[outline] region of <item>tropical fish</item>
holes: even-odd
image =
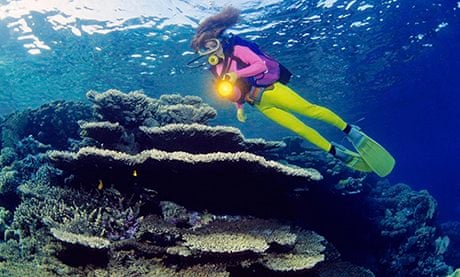
[[[100,190],[102,190],[104,186],[104,185],[101,179],[100,178],[98,184],[97,188]]]

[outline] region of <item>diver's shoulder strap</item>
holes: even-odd
[[[224,76],[227,72],[228,74],[231,65],[232,57],[230,56],[225,56],[224,60],[223,67],[220,77]]]
[[[217,79],[219,78],[219,76],[217,72],[216,66],[212,66],[210,70],[214,77]]]

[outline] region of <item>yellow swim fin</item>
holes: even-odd
[[[395,160],[389,152],[383,147],[371,138],[361,131],[359,127],[355,126],[352,126],[350,131],[347,136],[349,140],[357,150],[359,154],[372,170],[379,176],[384,177],[391,173],[395,165]]]
[[[455,271],[447,276],[445,277],[460,277],[460,268],[457,268]]]
[[[334,145],[336,152],[335,157],[342,161],[345,165],[353,169],[354,170],[364,172],[371,172],[373,171],[369,166],[359,154],[352,151],[339,144],[332,142],[332,145]]]

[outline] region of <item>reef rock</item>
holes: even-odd
[[[97,186],[98,180],[108,185],[113,185],[121,191],[129,191],[134,184],[158,191],[164,199],[169,199],[197,209],[213,209],[230,211],[241,208],[248,210],[259,209],[265,205],[269,206],[283,195],[296,188],[305,188],[313,182],[321,179],[321,175],[315,169],[306,169],[284,165],[247,152],[226,153],[220,152],[204,154],[195,154],[184,152],[168,152],[152,149],[133,155],[125,153],[91,147],[81,148],[77,153],[61,151],[53,151],[48,154],[55,166],[75,175],[82,184]]]

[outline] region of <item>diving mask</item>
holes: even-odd
[[[214,42],[215,44],[215,46],[211,48],[206,48],[203,52],[202,50],[198,50],[198,54],[201,56],[209,55],[216,52],[220,47],[221,45],[219,40],[217,39],[210,39],[205,41],[206,45],[207,44],[211,42]]]
[[[198,50],[197,52],[199,56],[193,59],[186,64],[187,67],[192,68],[196,68],[200,67],[204,65],[203,62],[202,64],[196,62],[205,56],[209,55],[207,60],[210,65],[214,66],[218,64],[220,60],[220,59],[216,53],[219,49],[221,45],[220,41],[217,39],[211,39],[206,41],[206,43],[213,42],[215,43],[215,46],[211,48],[207,48],[204,50]]]

